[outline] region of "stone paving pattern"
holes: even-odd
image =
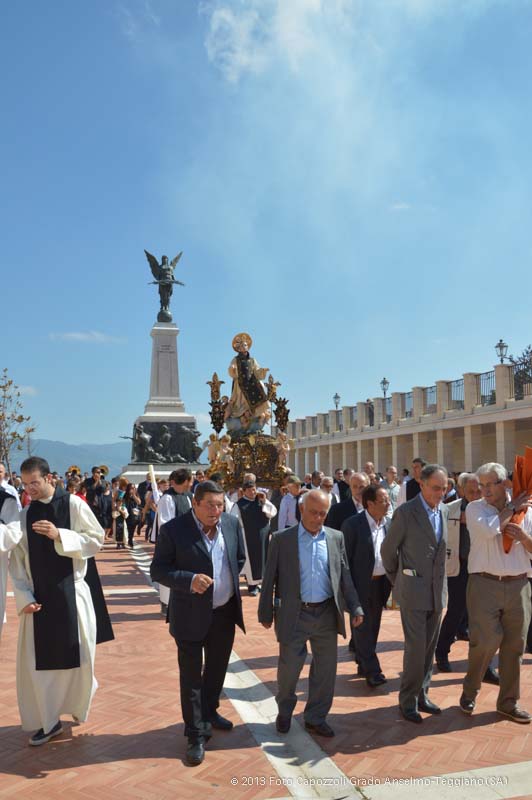
[[[67,721],[63,735],[41,748],[28,748],[28,735],[20,729],[16,700],[15,667],[17,625],[13,598],[8,598],[8,623],[4,628],[0,658],[0,797],[97,799],[101,798],[165,798],[222,797],[241,799],[287,797],[287,789],[275,783],[277,773],[239,719],[231,703],[223,697],[220,712],[236,723],[232,733],[216,732],[207,747],[207,756],[201,767],[189,768],[183,762],[186,742],[180,717],[176,649],[159,612],[158,596],[146,590],[147,582],[127,551],[117,551],[109,544],[97,558],[117,640],[97,647],[96,670],[99,685],[88,722],[80,726]],[[344,640],[340,640],[337,687],[334,705],[328,720],[338,735],[332,740],[316,739],[325,752],[347,776],[370,779],[421,777],[530,761],[532,786],[532,726],[522,726],[498,718],[494,711],[497,688],[484,684],[473,717],[465,717],[457,707],[467,655],[467,643],[456,642],[450,655],[455,673],[434,676],[430,698],[445,710],[441,717],[427,717],[420,727],[403,721],[397,709],[397,692],[402,659],[402,636],[398,611],[385,611],[379,648],[382,667],[389,680],[385,686],[370,691],[363,680],[354,676],[355,670]],[[274,694],[277,648],[273,632],[264,630],[256,620],[257,599],[244,595],[244,612],[248,634],[237,633],[234,650]],[[526,655],[522,671],[522,706],[532,711],[532,656]],[[230,777],[265,776],[268,786],[231,786]],[[308,672],[308,663],[302,675],[296,717],[302,722]],[[152,546],[142,543],[141,548],[151,553]]]

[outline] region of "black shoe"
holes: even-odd
[[[401,713],[404,719],[410,722],[417,724],[422,724],[423,720],[421,716],[417,711],[413,710],[406,711],[401,708]]]
[[[233,723],[216,712],[210,717],[210,722],[212,727],[219,730],[223,730],[228,731],[233,729]]]
[[[316,724],[305,722],[305,728],[309,731],[323,737],[330,738],[334,737],[335,734],[331,727],[325,722],[320,723]]]
[[[366,681],[367,685],[371,688],[375,688],[383,684],[387,683],[387,679],[385,677],[382,673],[375,673],[377,674],[367,676]]]
[[[532,715],[526,711],[516,706],[510,711],[505,711],[497,709],[497,713],[510,719],[515,722],[523,724],[529,724],[532,720]]]
[[[491,684],[498,686],[500,685],[500,680],[499,675],[495,669],[491,667],[488,667],[482,679],[482,683],[483,682]]]
[[[442,658],[436,660],[436,662],[439,672],[445,673],[449,673],[453,671],[448,658]]]
[[[253,587],[248,587],[248,594],[251,596],[258,596],[259,592],[259,590],[258,586],[251,586]]]
[[[462,694],[459,701],[459,705],[461,709],[465,714],[470,715],[472,714],[475,707],[475,701],[467,699],[464,694]]]
[[[357,665],[357,670],[356,675],[359,677],[366,677],[366,674],[362,667],[359,665]]]
[[[62,733],[62,728],[61,721],[58,721],[54,727],[46,734],[41,727],[29,740],[29,744],[32,746],[37,746],[42,745],[46,743],[56,736]]]
[[[291,717],[285,717],[278,715],[276,719],[276,728],[278,732],[283,734],[286,733],[290,730],[291,721]]]
[[[201,764],[205,756],[204,740],[200,738],[193,740],[189,740],[185,758],[187,764],[191,766],[197,766]]]
[[[418,700],[418,709],[427,713],[432,714],[441,714],[442,712],[441,708],[436,705],[427,698],[423,700]]]

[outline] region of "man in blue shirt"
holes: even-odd
[[[334,732],[326,722],[326,717],[332,705],[337,667],[337,636],[339,632],[345,637],[344,609],[347,605],[354,626],[360,625],[363,620],[363,613],[347,564],[344,541],[341,532],[322,526],[329,508],[328,496],[322,490],[312,490],[304,495],[300,503],[301,517],[299,524],[274,534],[269,549],[259,605],[259,620],[265,628],[270,628],[273,621],[280,648],[277,677],[278,687],[276,698],[279,711],[275,726],[281,734],[289,731],[293,711],[297,702],[296,689],[298,679],[307,655],[307,643],[310,643],[313,659],[310,671],[308,700],[304,711],[305,727],[316,734],[328,737],[334,736]]]

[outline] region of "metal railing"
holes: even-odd
[[[329,433],[330,431],[329,419],[329,415],[324,413],[323,418],[323,432],[325,433]]]
[[[367,424],[371,427],[375,426],[374,425],[374,417],[375,415],[374,410],[374,406],[372,402],[366,403],[367,407]]]
[[[448,409],[463,410],[464,408],[464,379],[460,379],[448,383]]]
[[[343,430],[343,415],[341,409],[336,409],[335,414],[336,430],[341,431]]]
[[[478,403],[483,406],[491,405],[496,403],[495,375],[495,371],[493,370],[488,372],[482,373],[477,376],[477,389]]]
[[[356,428],[358,423],[357,420],[357,416],[358,408],[355,404],[355,406],[351,406],[349,412],[349,427],[352,428]]]
[[[306,437],[307,433],[306,430],[307,426],[306,424],[306,420],[302,420],[301,427],[301,433],[302,437]]]
[[[311,435],[317,435],[318,431],[317,426],[317,417],[312,417],[311,420]]]
[[[385,398],[385,419],[387,423],[391,422],[392,418],[392,396]]]
[[[424,414],[432,414],[436,413],[437,409],[437,390],[435,384],[434,386],[428,387],[423,390],[424,394]]]
[[[529,360],[512,364],[510,368],[510,396],[517,400],[521,400],[528,396],[532,396],[532,364]]]
[[[405,402],[405,418],[411,418],[413,415],[413,392],[408,392],[404,394]]]

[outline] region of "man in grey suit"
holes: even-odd
[[[295,690],[307,653],[307,641],[311,647],[313,658],[310,670],[308,700],[304,711],[305,727],[316,734],[327,737],[335,735],[325,720],[333,701],[337,664],[337,636],[339,632],[345,637],[344,609],[346,605],[355,627],[363,622],[363,613],[347,564],[343,535],[338,531],[322,526],[330,506],[327,495],[322,490],[310,490],[300,502],[301,520],[299,524],[274,534],[271,541],[263,580],[258,612],[259,620],[265,628],[270,628],[274,619],[276,634],[280,647],[277,677],[278,689],[276,698],[279,711],[275,726],[280,733],[288,732],[297,699]]]
[[[402,678],[399,693],[399,702],[402,716],[413,723],[423,722],[419,710],[434,714],[441,714],[441,709],[429,700],[427,695],[432,673],[434,655],[440,628],[442,611],[446,601],[447,586],[445,572],[447,536],[447,507],[441,503],[447,491],[447,471],[441,466],[433,464],[424,467],[421,473],[421,492],[415,497],[397,508],[381,548],[382,561],[394,589],[394,598],[399,604],[405,640]]]

